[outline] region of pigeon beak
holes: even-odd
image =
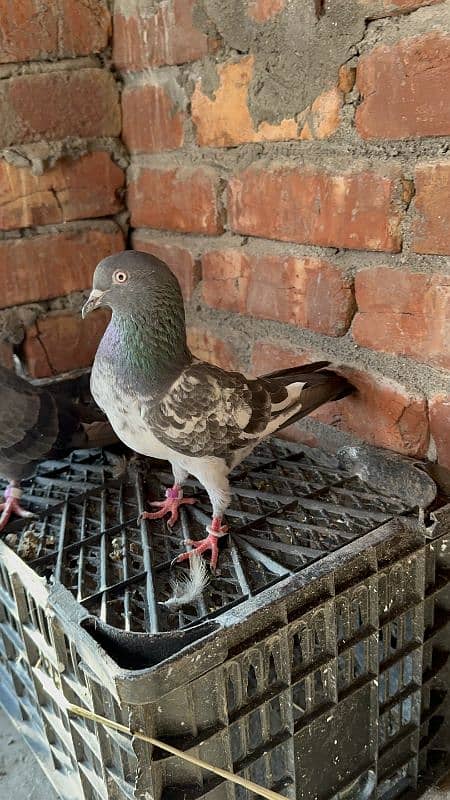
[[[93,289],[90,294],[89,298],[83,306],[81,310],[81,315],[83,319],[91,312],[97,308],[101,306],[103,297],[106,292],[97,289]]]

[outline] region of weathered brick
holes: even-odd
[[[188,346],[196,357],[214,364],[227,370],[235,370],[239,369],[237,354],[229,343],[216,336],[207,329],[199,327],[189,327],[187,333]]]
[[[231,179],[228,191],[229,222],[232,229],[244,234],[307,244],[369,250],[399,251],[401,246],[400,223],[404,213],[401,200],[402,184],[398,170],[391,170],[390,175],[382,175],[372,170],[350,171],[334,173],[316,168],[260,162],[252,165]]]
[[[354,87],[356,79],[356,67],[351,67],[345,64],[340,67],[338,75],[338,88],[344,95],[352,91]]]
[[[131,215],[131,223],[135,226],[208,234],[220,233],[223,229],[220,215],[219,198],[220,183],[217,173],[210,167],[174,167],[172,168],[141,168],[135,178],[130,181],[128,193],[128,205]]]
[[[336,403],[330,404],[317,411],[314,415],[318,420],[331,421],[334,426],[351,433],[371,444],[387,448],[411,456],[425,456],[428,448],[429,438],[429,428],[427,416],[427,403],[423,397],[410,393],[403,387],[381,377],[346,368],[341,370],[357,389],[356,393]]]
[[[0,162],[0,229],[4,230],[71,221],[72,220],[104,216],[118,212],[122,206],[120,195],[124,182],[124,173],[112,160],[111,156],[105,152],[93,152],[76,159],[62,159],[46,172],[41,175],[33,175],[30,169],[16,167],[4,161]]]
[[[367,55],[360,59],[357,70],[357,85],[362,97],[362,101],[356,112],[356,127],[362,138],[401,139],[411,137],[448,135],[450,131],[450,82],[449,78],[450,36],[437,32],[432,32],[422,36],[403,40],[393,45],[380,45]]]
[[[304,120],[300,135],[300,140],[321,140],[329,138],[336,131],[339,126],[341,117],[341,110],[343,103],[343,92],[337,86],[320,94],[313,102],[304,115]],[[343,78],[343,86],[348,85]]]
[[[109,318],[109,313],[105,310],[100,310],[83,320],[80,315],[67,311],[50,313],[46,316],[39,319],[30,327],[26,330],[24,342],[21,347],[21,354],[30,377],[36,378],[47,377],[68,371],[89,367],[92,363],[100,340],[102,336]]]
[[[292,324],[332,336],[341,336],[347,331],[351,321],[353,309],[353,296],[351,283],[338,267],[318,258],[297,258],[291,257],[281,258],[267,256],[252,260],[251,277],[247,300],[247,313],[260,318],[273,319]]]
[[[123,130],[122,137],[129,150],[134,153],[150,153],[176,149],[183,145],[185,112],[178,110],[176,103],[172,98],[167,88],[163,86],[147,84],[145,85],[125,88],[122,95]]]
[[[386,267],[379,267],[358,271],[355,281],[356,299],[358,310],[353,323],[352,331],[355,341],[362,346],[377,350],[415,358],[419,361],[450,369],[450,350],[448,346],[448,321],[450,317],[450,275],[442,273],[429,274],[421,273],[411,273],[405,270]]]
[[[0,82],[0,116],[2,123],[0,130],[0,147],[8,147],[14,144],[33,142],[41,139],[56,140],[71,136],[77,137],[115,136],[120,133],[121,125],[117,86],[111,73],[102,69],[86,68],[77,71],[73,70],[21,75]]]
[[[286,0],[247,0],[247,13],[249,17],[259,23],[263,23],[277,15],[285,8]]]
[[[195,26],[193,19],[195,0],[162,0],[153,16],[148,13],[127,15],[118,10],[114,15],[113,61],[121,70],[141,70],[153,66],[181,64],[199,59],[215,49],[216,43]]]
[[[353,384],[357,390],[354,394],[334,403],[326,404],[310,415],[313,419],[350,433],[374,445],[385,447],[412,456],[424,456],[427,451],[429,439],[429,429],[427,417],[427,404],[423,397],[411,394],[404,388],[379,376],[368,374],[348,367],[339,369]],[[254,348],[252,358],[254,374],[266,373],[277,369],[288,368],[316,359],[319,355],[297,351],[288,345],[274,345],[270,342],[259,341]]]
[[[119,228],[113,232],[93,228],[75,231],[35,236],[30,238],[12,239],[0,241],[0,281],[2,288],[0,308],[57,297],[75,291],[87,289],[91,286],[93,272],[97,263],[103,258],[124,248],[123,236]]]
[[[202,290],[205,302],[214,307],[248,314],[255,317],[281,321],[333,336],[342,336],[349,328],[353,311],[353,300],[352,283],[338,267],[322,259],[308,257],[300,258],[287,255],[256,255],[243,248],[231,249],[207,252],[202,258],[203,274]]]
[[[45,59],[55,56],[59,58],[79,56],[101,51],[107,46],[110,30],[110,16],[104,0],[60,0],[56,3],[51,0],[13,0],[0,0],[0,63],[6,63]]]
[[[450,161],[418,165],[415,172],[415,203],[416,215],[413,226],[413,249],[419,253],[450,254]]]
[[[301,127],[295,118],[284,119],[278,124],[273,124],[263,121],[256,127],[249,110],[248,101],[249,87],[253,77],[255,60],[253,56],[246,56],[237,60],[232,60],[218,66],[219,85],[212,99],[202,91],[202,81],[198,79],[192,99],[192,116],[196,129],[197,143],[203,146],[228,147],[250,142],[279,141],[294,139],[325,139],[332,135],[339,125],[343,96],[342,92],[336,87],[320,95],[302,115],[303,123]]]
[[[178,280],[185,300],[190,300],[194,289],[200,279],[200,269],[198,260],[189,249],[166,241],[162,241],[140,233],[135,233],[132,238],[133,246],[134,249],[150,253],[165,262],[174,273]]]
[[[196,138],[199,145],[204,146],[226,147],[248,142],[289,140],[298,138],[298,125],[295,119],[286,119],[276,126],[263,121],[256,129],[248,107],[248,88],[253,75],[254,56],[247,56],[236,61],[227,62],[217,67],[220,84],[212,99],[201,91],[201,80],[198,81],[192,98],[192,116],[196,129]]]
[[[430,431],[436,447],[438,462],[444,466],[450,469],[450,395],[443,393],[435,394],[430,400],[429,405]]]

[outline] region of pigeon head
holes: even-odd
[[[114,362],[116,370],[121,373],[123,381],[128,382],[150,396],[155,396],[169,386],[192,357],[187,346],[184,305],[178,281],[166,264],[152,255],[137,251],[129,250],[107,257],[98,264],[94,274],[92,291],[82,310],[83,317],[98,307],[109,307],[112,311],[112,316],[99,347],[97,357]]]
[[[153,309],[164,299],[176,310],[183,309],[183,301],[178,281],[166,264],[154,256],[143,252],[129,250],[105,258],[97,265],[93,279],[93,286],[90,296],[82,309],[83,318],[92,311],[100,307],[108,307],[118,314],[133,314],[146,310],[150,316]]]

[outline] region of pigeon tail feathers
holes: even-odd
[[[261,377],[262,382],[266,380],[277,382],[287,388],[296,384],[302,384],[301,394],[297,402],[293,402],[291,407],[292,413],[287,413],[291,409],[285,408],[275,416],[275,420],[279,419],[280,424],[271,426],[271,433],[279,431],[308,415],[325,403],[340,400],[356,391],[354,386],[344,377],[326,368],[330,363],[326,361],[321,361],[302,366],[277,371]]]

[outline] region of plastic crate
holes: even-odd
[[[450,507],[441,508],[421,527],[416,512],[394,497],[386,497],[341,471],[334,459],[321,453],[273,442],[262,447],[235,473],[233,502],[228,517],[235,533],[220,557],[220,571],[197,602],[174,615],[162,604],[170,594],[170,564],[187,532],[194,538],[203,534],[208,502],[195,480],[190,485],[200,504],[182,510],[181,524],[170,531],[164,522],[135,523],[145,501],[144,476],[137,474],[115,479],[106,453],[74,454],[70,460],[44,464],[26,489],[24,499],[40,515],[30,534],[29,521],[19,520],[8,527],[10,547],[0,541],[0,701],[64,800],[245,800],[248,792],[143,742],[66,713],[64,699],[171,744],[297,800],[384,800],[412,796],[422,782],[447,770],[450,740]],[[155,498],[170,479],[156,463],[146,481]]]

